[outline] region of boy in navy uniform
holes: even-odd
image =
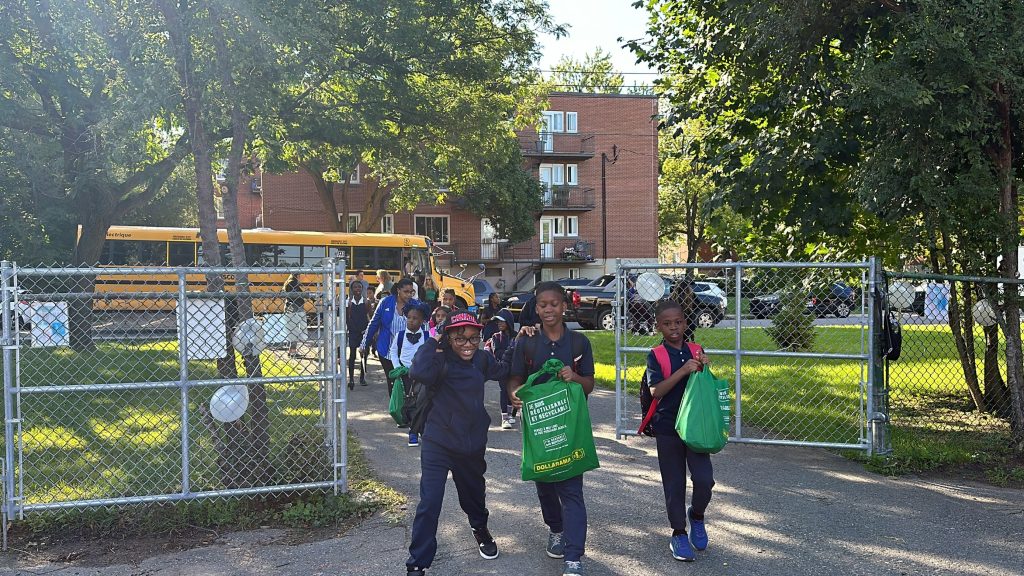
[[[559,373],[561,380],[579,383],[588,396],[594,388],[594,361],[590,342],[586,337],[567,328],[562,319],[566,304],[564,288],[554,282],[542,282],[536,286],[534,299],[541,328],[530,338],[519,336],[512,355],[511,374],[508,385],[513,406],[521,408],[522,403],[515,393],[531,373],[539,369],[547,359],[558,358],[565,365]],[[562,576],[579,576],[585,574],[581,558],[584,553],[587,528],[587,515],[583,492],[583,475],[557,482],[535,482],[544,521],[549,530],[546,552],[549,557],[564,559]]]
[[[681,440],[675,428],[675,421],[690,374],[701,371],[707,362],[707,356],[698,349],[695,357],[685,339],[689,324],[680,302],[662,299],[655,310],[655,327],[662,334],[672,373],[665,375],[653,350],[648,354],[646,380],[653,397],[660,400],[650,424],[655,436],[659,463],[670,525],[673,530],[670,546],[671,555],[677,560],[689,562],[696,558],[692,547],[703,551],[709,543],[704,523],[704,513],[711,499],[714,482],[710,454],[694,452]],[[686,509],[686,471],[688,467],[693,485],[692,506]],[[687,519],[691,525],[687,534]]]
[[[408,576],[423,576],[432,563],[437,549],[436,534],[448,473],[452,474],[462,508],[467,515],[481,556],[486,559],[498,558],[497,546],[487,527],[489,513],[485,506],[485,451],[490,418],[484,404],[485,383],[489,380],[500,380],[508,376],[508,364],[499,362],[489,353],[479,348],[481,325],[471,313],[454,313],[446,322],[439,341],[431,338],[419,349],[413,361],[410,375],[414,379],[434,388],[432,406],[426,420],[421,446],[420,499],[413,524],[408,559],[406,564]]]

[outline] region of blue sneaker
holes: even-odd
[[[417,433],[413,432],[409,432],[408,445],[410,447],[415,447],[419,446],[419,438]]]
[[[708,545],[708,536],[706,530],[704,521],[698,521],[692,518],[692,506],[687,511],[687,515],[690,521],[690,540],[696,550],[701,551],[705,550]]]
[[[673,558],[680,561],[691,562],[695,560],[695,554],[688,539],[687,533],[671,537],[670,544],[670,548]]]

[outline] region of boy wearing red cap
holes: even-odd
[[[486,559],[498,558],[497,546],[487,527],[488,511],[485,506],[485,452],[490,418],[484,404],[485,383],[489,380],[501,380],[508,376],[510,367],[479,348],[482,327],[471,313],[459,312],[450,316],[439,333],[439,339],[430,338],[417,352],[413,360],[410,374],[412,378],[433,388],[433,399],[421,440],[421,465],[420,498],[412,528],[410,554],[406,563],[408,576],[425,576],[425,570],[431,566],[437,547],[436,533],[448,474],[452,474],[462,508],[467,514],[480,555]]]

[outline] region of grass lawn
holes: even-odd
[[[867,463],[874,469],[892,473],[973,467],[998,484],[1024,485],[1024,463],[1014,460],[1008,448],[1009,427],[1006,421],[972,410],[958,359],[948,326],[904,326],[903,358],[890,364],[890,404],[893,455],[888,458],[873,458]],[[859,361],[815,360],[747,357],[742,364],[742,416],[744,437],[856,443],[859,437],[862,370]],[[861,333],[859,327],[816,327],[815,352],[861,354]],[[586,331],[594,350],[598,384],[613,390],[615,381],[614,333],[601,331]],[[698,329],[695,340],[707,349],[733,350],[735,346],[735,330],[728,328]],[[741,336],[744,350],[776,350],[763,328],[744,328]],[[627,390],[636,394],[646,361],[645,354],[628,354],[626,360]],[[735,384],[735,360],[731,355],[712,356],[713,373]],[[625,345],[648,348],[661,341],[657,336],[629,336]],[[626,401],[626,410],[639,424],[639,401]],[[865,458],[861,452],[849,451],[850,457]],[[979,330],[979,350],[984,344]]]
[[[22,394],[21,405],[24,458],[20,474],[27,504],[180,492],[183,486],[181,392],[175,389]],[[241,486],[266,483],[281,484],[330,480],[333,474],[326,454],[320,382],[299,382],[266,385],[270,440],[266,458],[249,480],[242,474]],[[21,351],[21,385],[26,387],[111,382],[123,383],[174,380],[178,378],[178,351],[176,341],[154,341],[141,343],[98,343],[94,351],[76,353],[68,349],[25,349]],[[222,467],[248,468],[245,461],[221,461],[215,440],[238,443],[241,452],[254,452],[253,443],[260,441],[246,429],[247,415],[234,426],[218,424],[205,414],[205,405],[217,387],[194,387],[189,393],[189,480],[191,492],[224,488]],[[320,370],[311,351],[309,359],[288,359],[282,352],[266,351],[261,356],[263,376],[296,376]],[[193,361],[188,365],[192,379],[207,379],[216,377],[215,361]]]

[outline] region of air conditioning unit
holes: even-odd
[[[262,194],[263,189],[262,188],[261,181],[254,178],[250,183],[250,189],[251,193],[256,194]]]

